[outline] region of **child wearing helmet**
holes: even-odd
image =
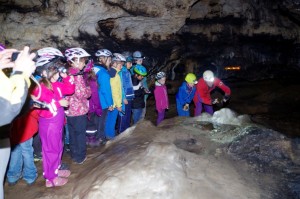
[[[134,68],[134,75],[132,75],[132,80],[134,92],[134,96],[135,96],[132,103],[132,107],[133,119],[134,124],[136,124],[142,117],[143,110],[145,107],[145,102],[144,97],[147,92],[147,90],[143,87],[142,82],[143,78],[147,75],[147,71],[145,67],[142,65],[137,64]]]
[[[122,105],[123,98],[122,91],[122,84],[121,79],[119,73],[126,60],[124,56],[123,55],[118,53],[113,53],[114,57],[112,59],[112,66],[111,70],[116,72],[114,72],[115,76],[110,79],[110,83],[111,87],[113,102],[113,107],[114,109],[112,111],[108,112],[107,121],[106,119],[105,134],[107,139],[113,139],[115,136],[115,129],[118,113],[122,114],[123,110]]]
[[[69,72],[74,78],[75,90],[74,94],[66,97],[69,103],[69,107],[66,113],[67,117],[67,125],[69,133],[69,140],[70,154],[73,161],[78,164],[82,164],[86,159],[86,140],[87,118],[87,114],[89,110],[88,99],[91,95],[91,90],[89,86],[85,82],[83,76],[83,70],[86,64],[86,60],[90,55],[84,49],[80,48],[70,48],[65,51],[65,55],[67,59],[68,63],[70,67]]]
[[[84,69],[84,78],[86,85],[89,85],[91,90],[91,97],[88,99],[89,103],[88,121],[86,133],[86,144],[90,146],[91,147],[96,147],[100,145],[100,141],[96,138],[97,132],[100,132],[100,121],[102,113],[102,109],[98,92],[98,88],[97,77],[92,69],[94,67],[94,63],[92,59],[91,58]]]
[[[167,88],[165,84],[166,80],[166,74],[163,72],[158,72],[156,75],[155,87],[154,92],[155,101],[156,105],[156,109],[158,113],[157,121],[156,124],[157,126],[161,123],[165,116],[165,112],[169,107],[169,102],[168,97]]]
[[[133,61],[134,59],[133,67],[131,68],[135,69],[133,68],[137,65],[142,65],[145,58],[143,55],[144,54],[140,51],[137,51],[133,52]],[[148,93],[149,91],[150,93],[149,89],[146,75],[142,80],[142,85]],[[143,109],[142,116],[141,114],[141,119],[144,119],[146,114],[146,106],[148,95],[147,93],[144,97],[145,105],[145,107]]]
[[[183,82],[178,91],[176,95],[176,104],[178,116],[185,116],[189,117],[190,115],[189,105],[194,97],[196,91],[195,84],[197,84],[196,78],[195,74],[191,73],[188,73],[185,78],[185,82]]]
[[[98,92],[102,109],[102,114],[100,118],[99,125],[99,129],[101,130],[96,132],[96,139],[100,142],[104,144],[106,141],[105,133],[105,129],[108,112],[113,110],[113,101],[111,87],[110,80],[110,76],[108,72],[112,59],[112,52],[106,49],[99,49],[95,54],[98,60],[98,63],[95,63],[93,69],[96,75],[98,84],[99,85],[98,90]]]
[[[61,164],[61,160],[63,149],[63,144],[62,139],[63,133],[64,117],[65,119],[64,107],[68,107],[68,101],[63,98],[66,95],[74,94],[75,88],[73,78],[64,73],[60,72],[58,68],[64,65],[60,61],[63,56],[54,53],[51,49],[47,49],[48,54],[44,54],[45,49],[36,52],[39,56],[36,62],[37,70],[36,68],[36,73],[41,76],[40,85],[34,89],[32,96],[33,100],[39,103],[42,102],[45,107],[38,108],[39,118],[39,132],[42,144],[43,168],[43,173],[46,180],[46,187],[62,186],[67,183],[68,179],[67,178],[70,174],[70,170],[58,170]],[[62,82],[57,81],[61,75],[62,79]]]
[[[195,104],[195,116],[199,116],[202,111],[203,106],[205,111],[206,112],[212,115],[214,113],[212,104],[212,100],[210,94],[210,92],[214,90],[217,87],[221,89],[225,94],[223,101],[226,102],[228,101],[230,96],[231,92],[230,88],[223,83],[220,79],[215,77],[212,71],[208,70],[207,70],[203,73],[203,77],[199,79],[199,83],[197,84],[196,91],[195,95],[193,100]]]
[[[133,59],[131,55],[127,56],[126,61],[121,70],[119,73],[121,78],[122,83],[123,97],[124,114],[120,114],[119,113],[117,122],[118,122],[117,126],[119,131],[119,133],[121,133],[130,127],[132,107],[132,101],[134,97],[134,92],[133,87],[130,70],[132,66]]]

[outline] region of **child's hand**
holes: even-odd
[[[112,107],[111,105],[108,109],[109,111],[113,111],[114,109],[113,105]]]
[[[60,75],[62,78],[66,78],[68,76],[67,73],[61,72],[60,71]],[[71,78],[74,78],[72,75]]]
[[[189,104],[185,104],[183,107],[184,112],[185,111],[188,111],[189,109]]]
[[[128,100],[126,99],[123,100],[123,101],[126,106],[128,104]]]
[[[144,91],[146,94],[150,94],[151,92],[147,89],[145,87]]]
[[[67,100],[63,99],[59,101],[59,104],[63,107],[68,107],[69,106],[69,102]]]

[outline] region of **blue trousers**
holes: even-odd
[[[37,171],[36,167],[34,163],[33,150],[32,141],[33,143],[33,138],[30,139],[13,147],[11,151],[11,155],[7,174],[7,179],[9,183],[13,183],[17,182],[23,175],[23,179],[29,184],[33,183],[37,177]]]
[[[119,116],[121,115],[118,115],[119,119],[119,125],[118,123],[119,128],[119,132],[121,133],[125,131],[126,129],[130,127],[131,117],[132,107],[131,109],[132,105],[132,100],[128,100],[128,104],[126,105],[125,106],[125,115]]]
[[[112,110],[114,111],[109,111],[107,116],[105,128],[105,135],[107,139],[113,139],[115,136],[115,130],[117,118],[119,111],[116,109]]]
[[[144,108],[139,108],[141,109],[132,109],[133,119],[133,123],[135,124],[140,120],[142,119],[143,109]]]

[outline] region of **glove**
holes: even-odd
[[[220,103],[218,98],[215,98],[212,102],[212,104],[216,104]]]
[[[189,109],[189,104],[185,104],[183,107],[184,112],[185,111],[188,111]]]
[[[230,99],[230,96],[229,95],[225,95],[223,98],[223,102],[225,103],[226,102]]]

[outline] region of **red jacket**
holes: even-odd
[[[193,100],[196,105],[200,100],[200,102],[205,104],[210,105],[212,104],[211,99],[210,92],[216,88],[217,87],[224,91],[225,95],[230,95],[231,93],[231,92],[230,88],[225,85],[220,79],[216,78],[214,79],[213,86],[211,87],[209,87],[206,83],[203,78],[200,78],[197,85],[196,86],[196,92]]]
[[[34,134],[37,133],[38,129],[38,114],[37,110],[33,109],[29,111],[29,112],[22,116],[18,118],[13,121],[10,136],[11,145],[13,146],[24,142],[33,137]]]

